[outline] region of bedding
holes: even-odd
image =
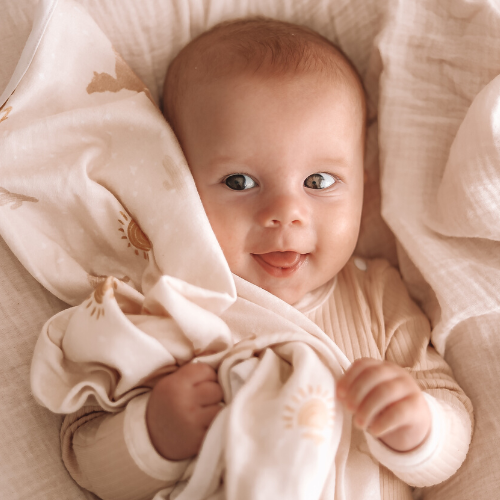
[[[439,279],[426,269],[428,248],[443,249],[429,244],[451,240],[455,237],[428,230],[417,215],[424,212],[416,201],[422,193],[425,204],[436,194],[452,141],[475,95],[498,74],[497,35],[500,15],[494,1],[398,2],[329,0],[297,2],[283,0],[250,2],[194,1],[147,2],[82,0],[78,3],[87,8],[118,51],[150,90],[152,98],[158,104],[165,68],[180,47],[197,34],[221,20],[242,15],[261,14],[306,24],[339,44],[357,66],[368,92],[370,121],[367,151],[365,209],[358,252],[367,256],[383,255],[399,265],[415,297],[424,305],[437,326],[440,316],[440,304],[447,305],[447,288],[439,284],[446,270],[457,279],[449,258],[456,252],[439,254]],[[2,346],[2,406],[0,433],[2,437],[0,495],[9,498],[96,498],[75,485],[65,472],[59,458],[58,431],[61,419],[37,406],[28,391],[28,368],[36,338],[44,321],[66,305],[39,286],[2,241],[0,275]],[[473,313],[436,330],[436,339],[476,408],[477,424],[469,458],[456,476],[440,486],[419,493],[425,499],[494,497],[500,484],[498,451],[500,431],[497,417],[500,407],[496,394],[498,338],[498,315],[494,306],[481,315]],[[0,2],[0,92],[7,87],[30,31],[34,15],[35,0],[5,1]],[[489,305],[499,287],[481,288],[470,274],[467,282],[445,282],[476,306],[487,292]],[[392,233],[381,219],[378,180],[378,134],[382,145],[381,157],[384,215],[400,242],[396,250]],[[23,200],[12,200],[12,193],[2,192],[0,210],[7,210]],[[377,111],[381,111],[380,135],[377,130]],[[463,263],[471,256],[467,251]],[[382,72],[379,100],[379,78]],[[7,111],[0,111],[1,120]]]
[[[446,482],[421,493],[425,499],[445,499],[496,498],[500,484],[500,473],[498,451],[500,444],[500,401],[496,387],[500,372],[496,360],[500,347],[500,264],[498,220],[500,210],[497,187],[500,178],[498,117],[500,58],[499,38],[500,14],[497,2],[481,1],[470,2],[453,0],[412,2],[399,1],[378,44],[384,69],[381,79],[379,134],[382,170],[382,213],[397,237],[400,268],[414,296],[418,297],[433,323],[433,342],[450,364],[458,381],[472,400],[476,417],[475,433],[467,459],[459,473]]]

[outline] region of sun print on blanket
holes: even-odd
[[[89,298],[89,302],[85,306],[90,312],[90,316],[93,317],[95,313],[95,319],[99,320],[99,318],[105,316],[105,309],[103,305],[103,299],[107,293],[110,299],[114,298],[114,291],[117,287],[117,284],[115,280],[112,276],[109,276],[96,288]]]
[[[11,106],[5,107],[8,103],[9,99],[11,98],[15,91],[14,90],[7,100],[1,107],[0,105],[0,123],[6,120],[7,120],[8,116],[13,109],[13,107]]]
[[[90,94],[97,92],[101,93],[108,91],[116,93],[124,89],[138,92],[144,92],[149,99],[156,105],[153,100],[149,90],[142,81],[132,70],[119,54],[113,49],[116,60],[115,68],[116,78],[107,73],[98,73],[94,71],[94,75],[92,80],[86,89],[87,93]]]
[[[6,205],[10,203],[13,204],[9,207],[14,210],[14,209],[20,208],[23,202],[28,202],[37,203],[40,201],[33,197],[11,192],[4,188],[0,186],[0,206]]]
[[[100,275],[96,275],[88,274],[87,272],[87,279],[90,285],[94,290],[98,288],[107,278],[107,276]],[[129,283],[130,282],[130,278],[129,277],[125,275],[124,277],[119,280],[125,283]]]
[[[307,388],[299,388],[297,392],[291,397],[292,403],[285,405],[283,419],[285,423],[285,429],[299,428],[303,438],[312,440],[317,445],[321,444],[333,428],[334,424],[335,411],[334,406],[334,399],[329,391],[319,386],[313,387],[309,385]]]
[[[149,252],[152,248],[151,243],[139,226],[132,218],[120,210],[121,217],[117,221],[122,225],[118,229],[119,232],[123,233],[122,239],[127,240],[128,244],[128,247],[133,247],[137,256],[138,256],[142,253],[144,259],[149,260]]]
[[[4,112],[3,113],[3,116],[0,116],[0,123],[4,121],[5,120],[7,120],[8,116],[12,110],[13,109],[12,106],[10,106],[4,109],[6,103],[1,107],[0,108],[0,113]]]

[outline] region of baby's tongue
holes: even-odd
[[[268,264],[274,267],[282,267],[286,268],[291,267],[299,261],[301,254],[296,252],[290,251],[285,252],[272,252],[264,254],[260,254],[260,257]]]

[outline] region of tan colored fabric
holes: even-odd
[[[116,414],[107,414],[99,407],[85,407],[74,414],[65,418],[61,431],[62,458],[67,468],[76,482],[84,488],[92,490],[104,499],[123,500],[150,500],[158,490],[168,486],[168,482],[156,480],[142,471],[131,458],[124,440],[124,431],[123,426],[124,412]]]
[[[500,486],[500,433],[499,429],[500,399],[495,385],[500,377],[500,366],[491,359],[500,352],[500,298],[499,291],[500,275],[498,181],[499,109],[498,75],[500,71],[500,51],[498,41],[500,18],[498,2],[485,0],[470,2],[465,0],[419,1],[404,0],[399,2],[379,45],[384,71],[381,82],[379,130],[380,134],[383,214],[401,244],[400,263],[403,275],[408,281],[411,293],[418,297],[433,323],[433,341],[452,366],[456,376],[469,395],[476,411],[476,427],[468,458],[458,474],[442,485],[424,490],[421,497],[425,500],[491,498],[497,497]]]
[[[97,498],[87,491],[82,490],[71,478],[61,463],[59,433],[62,418],[39,406],[31,396],[29,384],[29,368],[38,330],[49,317],[63,309],[67,306],[50,294],[31,277],[0,237],[0,336],[1,340],[0,357],[0,440],[0,497],[15,500],[33,498],[48,500],[70,498],[76,500],[91,500]]]
[[[398,475],[415,484],[424,476],[428,483],[441,479],[454,472],[460,465],[465,456],[470,438],[473,417],[471,404],[452,376],[451,370],[429,345],[430,329],[427,319],[409,297],[397,271],[383,261],[368,262],[354,258],[339,275],[334,283],[329,283],[313,294],[313,303],[302,307],[304,313],[347,353],[350,361],[366,356],[390,360],[408,368],[424,390],[446,404],[458,415],[458,427],[455,434],[449,426],[442,431],[449,434],[438,455],[413,468],[408,474],[397,470]],[[62,443],[66,465],[75,479],[108,500],[121,498],[125,490],[131,492],[126,498],[147,498],[159,483],[141,471],[131,458],[126,443],[126,434],[133,431],[123,427],[123,416],[126,411],[116,415],[105,415],[86,425],[87,415],[83,411],[66,417]],[[380,481],[381,499],[386,500],[403,500],[411,497],[411,488],[381,465]],[[229,325],[237,313],[230,310],[227,314]],[[392,452],[396,465],[400,455]],[[105,467],[106,462],[115,464],[113,468]],[[250,330],[252,321],[245,323]],[[306,302],[312,299],[306,296]]]

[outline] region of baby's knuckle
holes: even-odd
[[[195,371],[197,375],[207,378],[212,377],[215,372],[215,370],[209,365],[205,363],[195,363],[194,365],[193,363],[194,371]]]
[[[153,392],[165,394],[170,394],[176,392],[176,386],[175,379],[171,375],[167,375],[158,381],[154,388],[153,387]]]
[[[410,395],[410,396],[404,399],[399,406],[400,416],[406,421],[412,421],[415,417],[417,415],[416,411],[418,408],[418,401],[414,395]]]

